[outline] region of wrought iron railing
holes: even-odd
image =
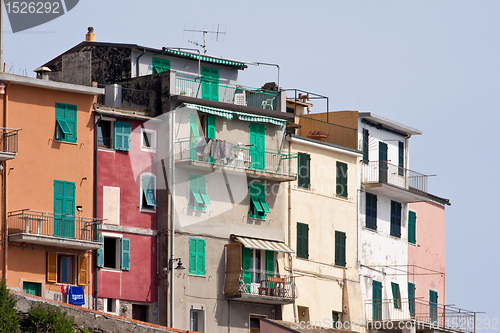
[[[74,216],[66,215],[54,215],[53,213],[39,212],[28,210],[21,210],[19,211],[13,211],[8,213],[8,222],[9,234],[25,234],[63,238],[82,241],[98,242],[98,234],[102,225],[102,220],[98,219]]]
[[[196,147],[200,138],[195,137],[191,138],[177,139],[175,149],[176,153],[175,158],[176,161],[198,161],[227,166],[242,169],[252,170],[265,172],[269,172],[281,175],[297,176],[297,154],[290,154],[275,150],[258,151],[251,146],[233,146],[229,155],[219,155],[214,157],[211,155],[207,158],[201,154],[201,156],[197,154]]]
[[[14,129],[12,129],[0,128],[0,152],[16,154],[18,150],[18,130]]]
[[[386,324],[393,321],[392,328],[398,328],[394,322],[413,321],[413,325],[418,326],[428,325],[437,328],[443,328],[459,332],[470,333],[475,333],[475,314],[474,312],[461,309],[451,306],[430,302],[419,298],[413,299],[395,299],[369,300],[365,302],[365,318],[368,323],[368,327],[376,327],[375,322],[385,322],[385,328],[390,326]]]
[[[427,192],[427,184],[428,176],[420,173],[391,164],[386,161],[370,161],[370,162],[362,164],[363,171],[362,178],[363,183],[385,183],[405,189],[411,188],[423,192]]]
[[[242,270],[240,276],[238,287],[239,293],[243,294],[268,297],[275,297],[285,299],[296,299],[295,284],[294,276],[279,275],[274,272],[254,269],[256,270]]]
[[[231,85],[223,84],[206,80],[204,82],[203,78],[182,76],[176,75],[176,94],[179,95],[199,98],[213,100],[220,102],[254,107],[264,109],[279,110],[279,99],[280,93],[278,92],[255,88],[251,88],[238,85]]]

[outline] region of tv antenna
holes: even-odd
[[[197,33],[202,33],[203,35],[203,45],[198,42],[192,40],[188,40],[188,42],[193,44],[199,47],[203,48],[205,55],[207,53],[206,46],[206,34],[215,34],[216,36],[216,41],[218,41],[218,37],[220,33],[220,35],[224,35],[227,33],[224,31],[220,31],[219,27],[219,23],[216,30],[212,29],[213,30],[209,30],[203,29],[205,30],[188,29],[184,29],[184,32],[188,31],[190,32]]]

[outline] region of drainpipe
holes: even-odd
[[[102,119],[102,115],[99,114],[99,118],[95,124],[94,133],[94,218],[97,219],[98,217],[98,147],[97,136],[98,128],[99,124]],[[98,290],[98,280],[97,257],[97,250],[94,250],[94,258],[96,258],[95,263],[96,263],[95,267],[94,286],[94,310],[97,310]]]
[[[140,72],[139,71],[139,59],[145,54],[146,50],[147,49],[143,49],[142,53],[137,57],[136,62],[136,77],[139,77]]]
[[[170,160],[170,166],[172,171],[171,192],[171,233],[170,231],[171,239],[171,254],[168,266],[170,270],[171,287],[170,290],[170,327],[174,329],[174,279],[175,275],[174,273],[173,264],[175,257],[174,251],[175,249],[174,243],[175,233],[175,155],[174,157],[175,151],[175,110],[171,112],[171,124],[170,147],[171,151]]]
[[[292,183],[288,182],[288,246],[291,247],[291,214],[292,210],[291,197],[292,193],[291,188],[291,184]],[[293,278],[292,289],[292,295],[295,299],[295,286],[296,288],[295,279],[293,265],[293,257],[291,253],[289,253],[288,256],[289,261],[291,270],[292,280]],[[297,318],[297,308],[295,302],[293,304],[293,311],[294,319]],[[290,136],[290,140],[288,146],[288,153],[290,156],[291,152],[292,138]]]
[[[4,234],[3,235],[4,252],[3,263],[3,270],[2,279],[7,283],[7,271],[8,249],[8,234],[7,211],[7,174],[7,161],[3,161],[2,180],[2,208],[3,230]],[[8,110],[8,89],[10,85],[8,81],[5,87],[4,102],[3,110],[4,108],[3,121],[4,127],[8,129],[8,120],[7,116]]]

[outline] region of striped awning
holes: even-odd
[[[294,251],[284,243],[282,242],[270,240],[266,240],[236,236],[235,235],[235,240],[241,243],[247,248],[251,249],[268,250],[272,251],[290,253],[294,253]]]
[[[286,126],[286,120],[281,119],[277,118],[257,115],[234,111],[213,107],[206,106],[195,104],[188,103],[184,103],[185,106],[192,109],[198,110],[198,111],[223,117],[230,120],[236,114],[239,120],[253,122],[270,123],[282,127]]]

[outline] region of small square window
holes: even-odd
[[[147,129],[141,129],[141,150],[146,151],[154,152],[156,149],[156,131],[151,130]]]
[[[266,218],[266,214],[271,212],[266,200],[266,187],[264,184],[250,183],[249,186],[249,216],[253,218],[264,219]]]
[[[109,149],[113,148],[113,135],[112,137],[113,129],[113,121],[101,120],[98,124],[97,141],[98,147],[101,148],[109,148]]]
[[[204,332],[204,310],[192,309],[190,311],[190,329],[191,331],[200,332]]]
[[[57,278],[57,283],[75,284],[75,256],[71,255],[58,255]]]

